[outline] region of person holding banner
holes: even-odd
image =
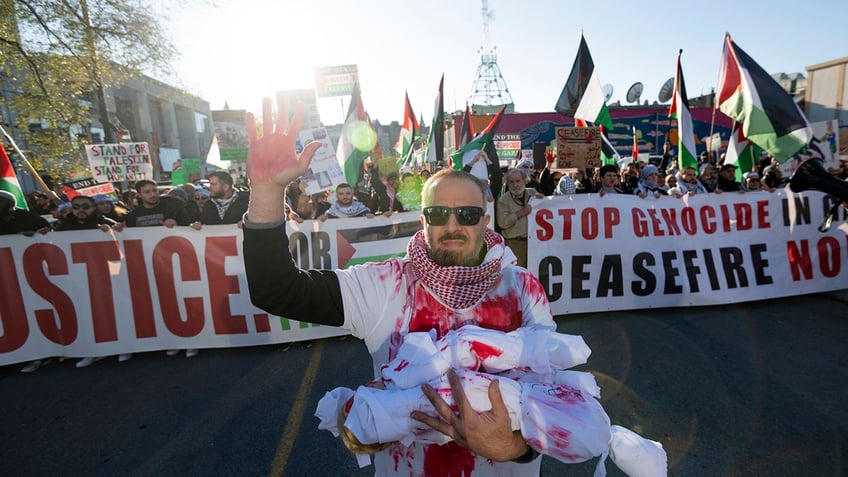
[[[624,194],[624,192],[619,186],[620,175],[618,167],[612,164],[607,164],[600,167],[599,174],[598,173],[600,179],[592,192],[597,193],[602,197],[606,194]]]
[[[681,198],[685,195],[690,196],[697,194],[707,194],[708,192],[706,188],[698,180],[696,176],[696,172],[694,167],[688,166],[678,172],[676,186],[669,189],[668,194],[677,198]]]
[[[235,191],[233,177],[227,171],[216,171],[208,175],[210,200],[206,201],[200,212],[200,220],[191,224],[192,227],[199,231],[202,225],[211,225],[232,224],[241,225],[241,218],[246,211],[249,200],[249,193],[245,191]]]
[[[160,197],[155,180],[143,179],[136,182],[134,186],[138,196],[138,206],[129,211],[124,217],[124,221],[115,226],[115,230],[121,232],[124,227],[163,226],[171,228],[177,225],[189,225],[188,218],[183,206],[178,199],[171,197]]]
[[[304,107],[298,104],[290,126],[287,100],[280,99],[276,121],[272,116],[270,99],[263,103],[262,137],[258,135],[254,116],[248,112],[247,129],[250,135],[248,165],[252,183],[251,201],[244,222],[244,262],[252,304],[276,315],[302,321],[342,327],[364,340],[371,355],[375,378],[380,377],[380,366],[396,354],[407,332],[432,332],[438,337],[467,324],[508,332],[523,327],[555,329],[547,297],[539,280],[525,269],[513,265],[514,257],[501,236],[487,227],[490,220],[486,213],[486,185],[466,172],[447,169],[433,175],[422,188],[422,229],[408,243],[406,256],[351,267],[344,270],[302,270],[292,261],[285,227],[283,197],[286,185],[305,172],[319,144],[308,144],[299,157],[294,148],[303,121]],[[479,413],[469,407],[461,383],[455,375],[450,380],[459,407],[457,413],[428,386],[421,389],[439,413],[436,417],[416,411],[409,416],[450,437],[454,441],[442,446],[412,442],[408,448],[396,443],[375,455],[376,475],[539,475],[541,460],[517,431],[512,431],[498,383],[492,383],[487,390],[493,408]]]
[[[0,190],[0,235],[17,234],[19,233],[28,236],[32,236],[37,232],[45,235],[50,229],[49,223],[42,217],[27,210],[17,208],[17,198],[11,193],[4,190]]]
[[[652,164],[648,164],[642,168],[639,179],[633,192],[635,194],[644,199],[649,196],[656,198],[667,195],[666,191],[662,190],[657,182],[659,173],[658,168]]]
[[[528,218],[533,209],[529,203],[531,198],[543,199],[544,195],[532,188],[526,187],[528,177],[525,168],[515,168],[508,172],[506,176],[507,191],[498,198],[496,212],[497,222],[506,241],[507,246],[515,253],[518,265],[526,268],[527,264]]]
[[[318,217],[319,221],[323,222],[330,218],[345,218],[360,217],[375,218],[374,214],[369,207],[358,200],[354,198],[354,192],[352,187],[348,183],[343,183],[338,185],[335,192],[337,200],[329,208],[326,212]]]
[[[71,213],[65,218],[55,224],[53,228],[56,231],[84,230],[99,229],[107,233],[117,222],[99,213],[97,207],[93,198],[85,195],[77,195],[71,201]]]

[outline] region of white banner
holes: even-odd
[[[603,197],[591,194],[547,198],[533,202],[533,213],[530,221],[528,266],[540,279],[547,292],[554,314],[687,306],[717,305],[843,289],[848,287],[848,229],[843,216],[837,217],[828,233],[816,230],[835,199],[819,192],[793,193],[786,188],[774,193],[763,192],[707,194],[678,199],[671,197],[644,199],[629,195],[608,194]]]
[[[250,304],[242,257],[242,232],[235,225],[205,226],[200,232],[187,227],[126,228],[123,232],[79,231],[53,232],[36,236],[4,235],[0,244],[0,352],[0,366],[51,356],[86,357],[169,349],[228,347],[260,345],[344,335],[344,330],[272,317]],[[405,254],[408,239],[421,227],[417,211],[370,219],[336,219],[287,224],[292,254],[301,267],[333,269]]]
[[[816,229],[833,198],[817,192],[794,194],[784,192],[698,195],[687,200],[668,198],[654,200],[622,195],[581,195],[534,200],[528,247],[530,270],[540,277],[556,314],[730,303],[842,289],[848,285],[848,227],[839,216],[830,231],[821,233]],[[268,315],[251,305],[243,269],[242,232],[234,225],[206,226],[200,232],[187,227],[126,228],[123,232],[79,231],[55,232],[36,236],[5,235],[0,243],[0,366],[51,356],[83,357],[171,349],[251,346],[336,336],[347,333],[341,329],[302,323]],[[383,217],[289,223],[290,251],[302,268],[334,269],[404,255],[409,238],[421,228],[418,211]]]

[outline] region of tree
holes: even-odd
[[[130,77],[146,74],[160,78],[169,77],[169,66],[175,52],[157,17],[152,14],[150,5],[142,0],[0,0],[0,57],[3,61],[1,74],[14,90],[10,104],[17,114],[15,125],[29,146],[27,153],[35,166],[66,177],[72,171],[87,168],[80,142],[88,141],[87,128],[91,121],[92,109],[96,110],[107,143],[116,142],[117,123],[108,113],[106,91],[109,86],[118,85]]]

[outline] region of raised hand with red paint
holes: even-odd
[[[317,142],[309,143],[298,157],[295,148],[297,138],[303,124],[304,108],[302,103],[296,104],[294,114],[289,124],[289,102],[287,97],[281,97],[278,101],[277,118],[274,122],[270,98],[263,99],[262,136],[258,134],[255,117],[251,112],[246,114],[246,125],[249,139],[248,162],[248,172],[251,188],[251,198],[247,216],[253,222],[260,223],[277,222],[285,218],[284,198],[285,187],[295,179],[303,175],[307,170],[314,154],[321,145]]]

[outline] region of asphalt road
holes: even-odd
[[[372,475],[373,468],[358,469],[354,459],[329,432],[316,430],[315,405],[325,392],[337,386],[354,387],[370,379],[370,364],[364,345],[354,338],[321,340],[308,350],[295,343],[287,352],[276,346],[201,351],[197,358],[168,357],[162,352],[140,354],[120,365],[114,356],[79,370],[69,361],[51,364],[32,374],[18,373],[19,366],[0,367],[0,476],[309,476]],[[715,307],[665,309],[558,317],[559,331],[583,335],[593,352],[586,368],[595,374],[602,389],[602,403],[613,421],[662,443],[668,453],[671,476],[848,476],[848,331],[848,293],[840,292]],[[546,457],[542,475],[591,476],[597,459],[570,466]],[[606,465],[610,476],[623,476],[610,460]]]

